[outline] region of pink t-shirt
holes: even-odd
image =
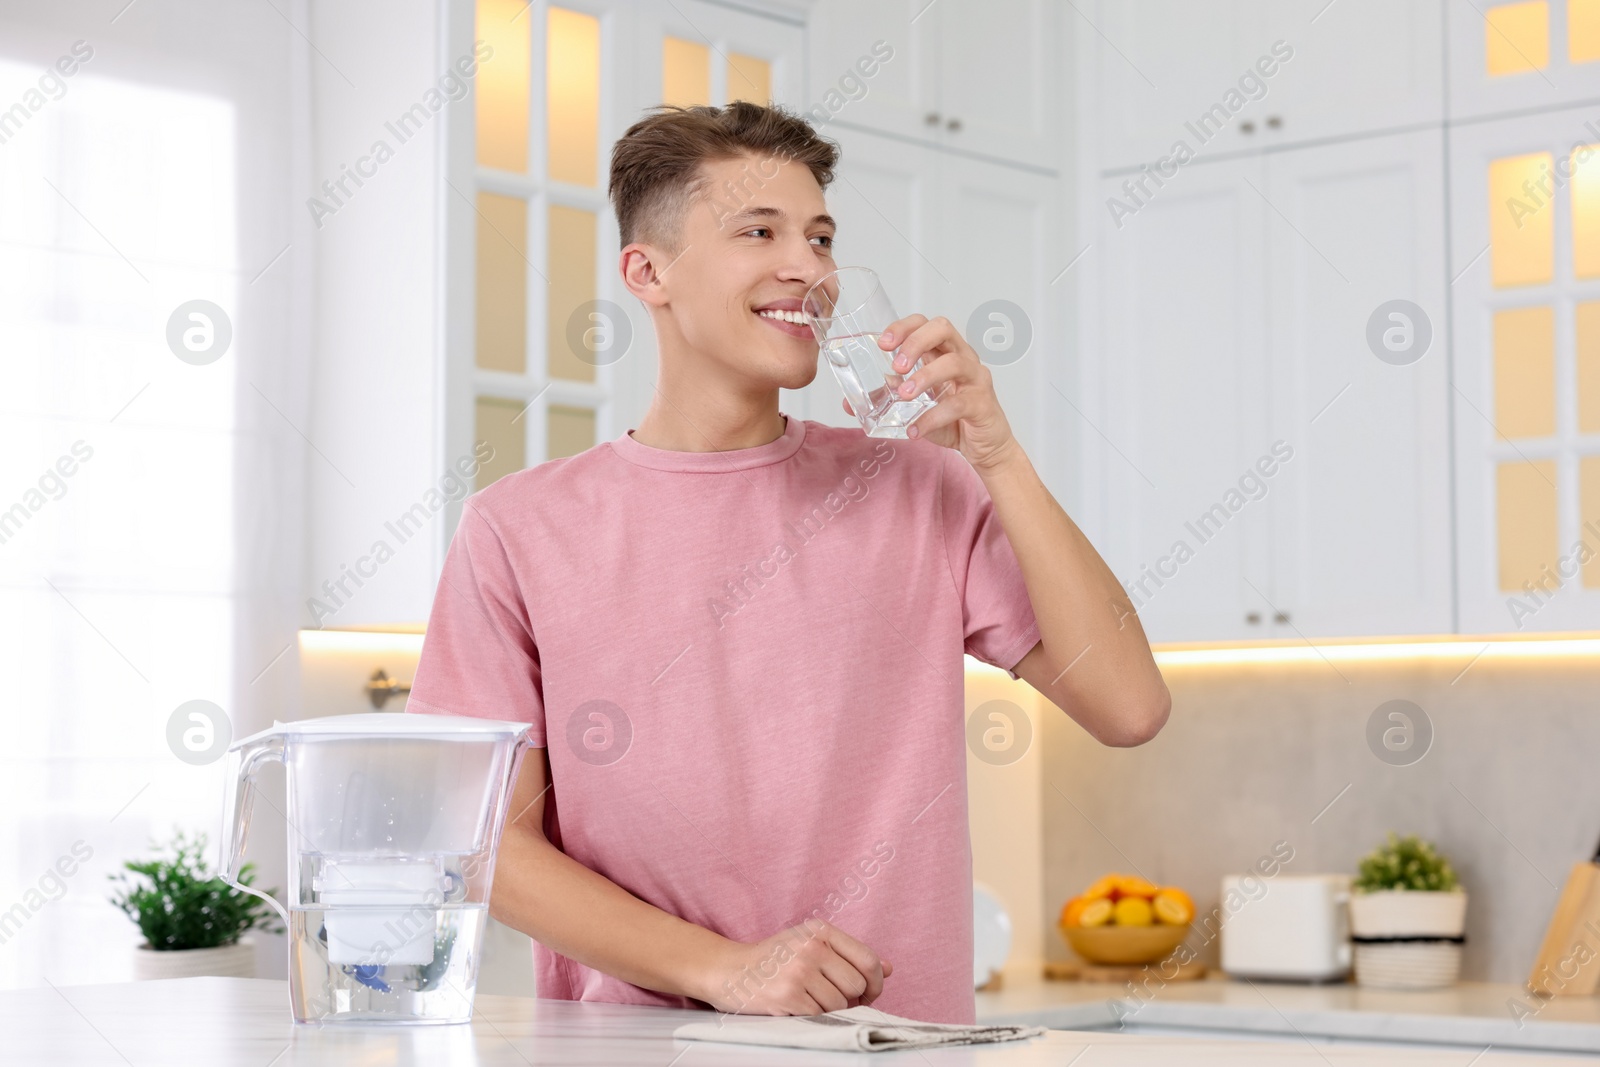
[[[722,452],[676,452],[644,446],[629,435],[508,476],[468,499],[442,573],[408,710],[527,721],[532,745],[547,747],[553,785],[546,799],[546,836],[568,855],[658,908],[736,940],[756,942],[814,914],[862,940],[895,965],[876,1007],[893,1014],[936,1022],[974,1022],[972,876],[965,769],[963,652],[1009,671],[1040,638],[1020,570],[982,481],[960,453],[923,441],[876,441],[857,431],[787,417],[784,435],[765,445]],[[702,1002],[646,990],[581,965],[535,943],[535,973],[540,997],[705,1008]]]

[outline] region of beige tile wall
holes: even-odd
[[[1171,720],[1159,737],[1137,750],[1104,749],[1061,713],[1044,716],[1042,736],[1043,946],[1049,959],[1070,958],[1052,923],[1061,903],[1106,870],[1131,869],[1190,890],[1203,914],[1217,905],[1222,874],[1243,869],[1281,840],[1294,846],[1290,873],[1354,872],[1358,859],[1392,829],[1430,837],[1451,857],[1470,895],[1464,978],[1521,983],[1526,977],[1558,893],[1573,862],[1590,857],[1600,836],[1600,660],[1480,659],[1462,674],[1470,656],[1450,660],[1258,666],[1183,666],[1164,669],[1174,699]],[[1432,748],[1409,766],[1392,766],[1375,756],[1366,739],[1367,722],[1378,705],[1398,697],[1418,704],[1433,724]],[[1215,943],[1201,957],[1216,963]]]

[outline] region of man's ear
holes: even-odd
[[[655,307],[663,306],[667,302],[668,296],[660,267],[672,265],[676,257],[665,254],[664,250],[642,242],[634,242],[621,250],[619,265],[620,274],[629,291],[648,306]]]

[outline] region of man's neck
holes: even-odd
[[[787,426],[779,410],[779,394],[777,390],[755,396],[736,392],[724,383],[719,391],[705,382],[673,382],[663,370],[649,409],[632,435],[634,440],[649,447],[679,452],[714,452],[756,447],[776,440],[784,435]]]

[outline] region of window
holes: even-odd
[[[109,946],[133,947],[140,939],[134,925],[106,902],[106,875],[177,825],[216,836],[221,764],[186,766],[166,746],[168,716],[189,699],[207,699],[232,712],[246,666],[235,661],[240,612],[251,591],[235,576],[245,550],[235,544],[236,473],[249,447],[239,410],[256,399],[235,356],[198,366],[179,360],[163,341],[169,314],[192,298],[237,310],[243,286],[237,237],[235,111],[229,100],[99,77],[90,63],[6,137],[0,160],[0,502],[0,670],[7,682],[7,738],[0,765],[0,866],[8,875],[0,910],[0,986],[120,980]],[[0,60],[0,90],[9,102],[40,78],[39,66]],[[246,323],[236,322],[233,351],[259,343]],[[57,877],[56,862],[91,854],[68,879]]]

